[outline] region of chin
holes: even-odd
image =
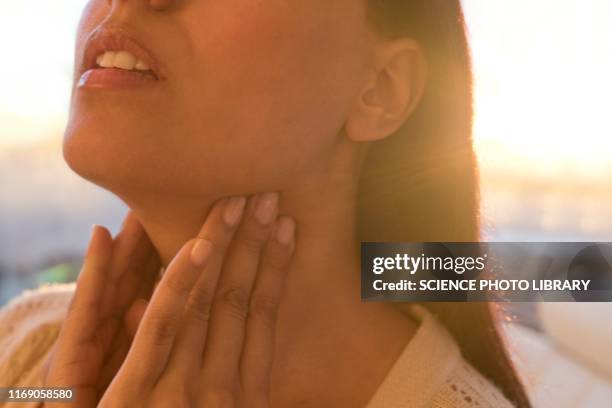
[[[69,167],[76,173],[86,179],[95,182],[103,177],[104,173],[103,169],[105,160],[104,155],[100,148],[100,143],[96,142],[95,137],[95,133],[91,132],[87,135],[83,134],[71,124],[69,124],[64,134],[63,145],[63,157]],[[106,168],[110,164],[106,161]]]
[[[77,174],[83,178],[105,189],[116,193],[128,183],[132,183],[137,174],[134,174],[133,167],[126,164],[130,162],[125,149],[119,148],[107,135],[113,132],[103,131],[69,123],[64,135],[63,144],[63,157],[68,166]]]
[[[63,146],[63,156],[66,163],[76,174],[125,200],[135,195],[142,196],[165,194],[192,194],[198,188],[191,177],[180,176],[183,174],[194,174],[195,169],[179,167],[176,160],[172,160],[173,155],[162,150],[151,147],[152,143],[140,143],[139,140],[148,139],[147,134],[122,131],[111,126],[101,128],[100,121],[85,125],[82,121],[70,122],[64,133]],[[206,177],[199,177],[200,186],[209,186],[214,183]],[[206,174],[219,174],[211,171]]]

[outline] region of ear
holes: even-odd
[[[389,136],[401,127],[414,110],[420,101],[424,92],[427,74],[427,61],[418,42],[407,38],[386,40],[378,46],[375,54],[373,66],[346,122],[346,132],[350,140],[364,142],[380,140]]]

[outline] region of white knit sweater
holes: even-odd
[[[420,321],[419,329],[402,353],[366,408],[418,408],[423,407],[444,408],[448,407],[469,408],[508,408],[513,407],[497,389],[463,358],[455,341],[430,313],[420,307],[414,306],[413,316]],[[0,311],[0,387],[41,387],[41,366],[57,336],[69,303],[74,291],[74,284],[49,286],[25,293],[11,302]],[[0,401],[0,408],[12,406],[23,408],[40,407],[39,403],[4,404]]]

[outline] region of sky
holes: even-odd
[[[612,49],[612,26],[609,22],[612,15],[612,3],[608,0],[464,0],[465,7],[471,38],[475,68],[476,94],[476,112],[474,132],[480,156],[488,168],[506,166],[508,170],[522,171],[514,165],[518,162],[539,175],[582,176],[595,179],[612,171]]]
[[[612,45],[612,26],[608,23],[612,14],[612,3],[608,0],[464,0],[475,66],[476,86],[476,112],[474,132],[477,149],[485,167],[507,172],[528,170],[544,176],[564,173],[596,178],[610,168],[612,159]],[[0,69],[0,150],[39,144],[59,138],[66,119],[72,67],[72,53],[76,24],[86,0],[64,0],[57,2],[35,0],[3,1],[0,7],[0,48],[4,56]]]

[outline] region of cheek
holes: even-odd
[[[241,13],[223,17],[212,12],[207,14],[210,24],[187,22],[188,27],[204,27],[201,32],[192,30],[193,46],[193,64],[187,75],[183,95],[187,95],[183,112],[189,112],[189,117],[199,117],[203,135],[211,132],[225,146],[247,145],[252,149],[241,149],[243,162],[252,154],[262,155],[282,166],[302,167],[312,165],[313,159],[329,149],[343,125],[364,72],[365,62],[359,39],[362,33],[355,29],[348,31],[337,24],[341,19],[312,8],[289,10],[287,5],[271,11],[269,7],[257,6],[258,2],[249,2],[252,6],[244,6]],[[215,19],[224,23],[211,24]],[[205,138],[208,144],[216,142]]]
[[[314,0],[302,1],[272,0],[261,1],[226,0],[193,2],[175,14],[157,16],[160,30],[153,30],[154,43],[171,66],[171,74],[162,94],[140,100],[132,96],[128,107],[124,101],[108,98],[77,98],[72,110],[71,125],[66,133],[65,154],[68,162],[78,173],[112,190],[138,185],[143,188],[172,190],[177,193],[193,193],[194,189],[224,188],[227,195],[239,192],[272,190],[295,179],[315,166],[326,166],[333,154],[333,147],[364,76],[366,68],[365,46],[367,37],[358,13],[347,17],[344,11],[326,9],[326,4],[340,4],[340,0]],[[105,0],[90,2],[82,18],[77,54],[81,48],[85,36],[107,16],[108,6]]]

